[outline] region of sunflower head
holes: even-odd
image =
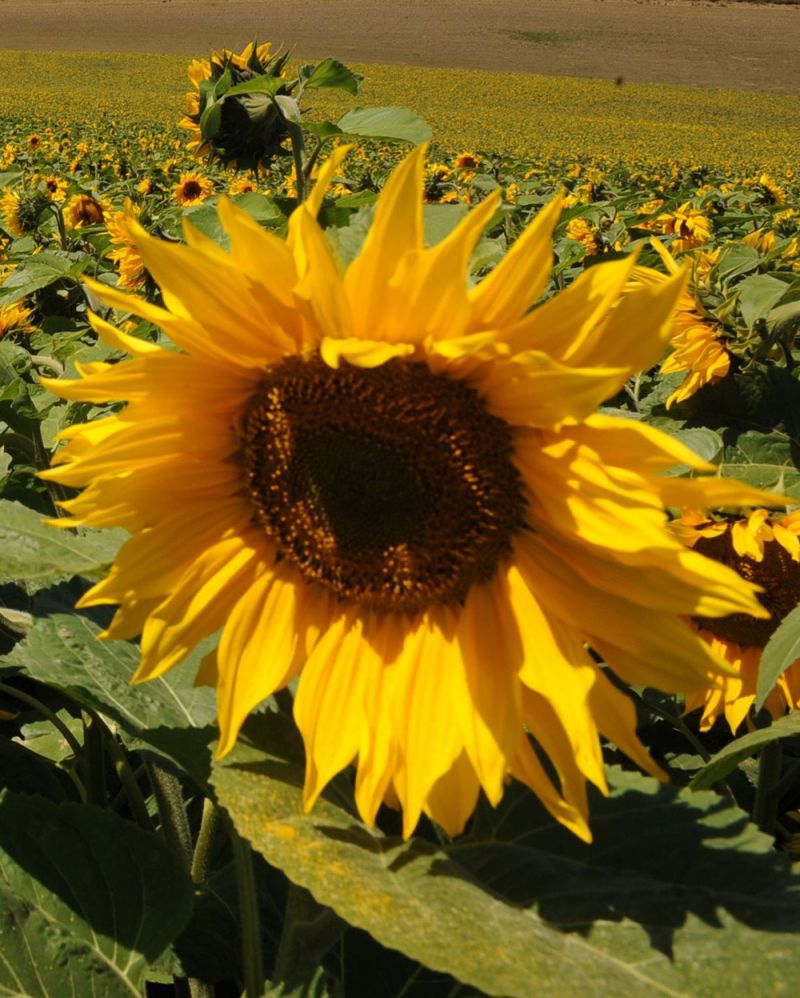
[[[189,145],[198,156],[209,156],[243,170],[269,164],[275,156],[284,154],[283,144],[289,136],[289,130],[280,106],[279,98],[289,97],[294,86],[286,81],[285,70],[288,53],[271,56],[269,43],[260,46],[251,42],[240,54],[227,50],[213,53],[209,60],[194,60],[190,65],[189,76],[196,89],[187,94],[187,114],[180,124],[193,134]]]
[[[12,333],[27,334],[34,330],[34,324],[30,321],[33,314],[33,308],[24,306],[22,301],[8,305],[0,306],[0,338]]]
[[[757,508],[745,517],[705,515],[696,511],[686,511],[672,524],[672,528],[685,544],[701,554],[733,569],[738,575],[760,587],[759,601],[770,617],[758,618],[746,613],[737,613],[718,618],[693,616],[693,624],[712,648],[734,666],[736,673],[688,696],[686,703],[687,711],[702,707],[701,728],[708,729],[723,713],[735,734],[755,701],[760,659],[764,648],[784,617],[800,603],[800,511],[781,516],[771,514],[767,509]],[[800,663],[799,659],[784,672],[765,705],[775,718],[800,704]]]
[[[102,224],[104,220],[104,212],[108,209],[108,205],[87,194],[75,194],[68,201],[64,210],[64,220],[67,228],[76,228]]]
[[[656,776],[661,773],[635,736],[635,707],[607,677],[588,645],[627,681],[673,689],[701,688],[727,666],[686,623],[691,616],[766,615],[748,581],[731,568],[687,549],[667,528],[666,506],[762,502],[762,492],[716,477],[680,480],[662,473],[676,464],[711,470],[685,447],[648,426],[594,412],[633,373],[658,361],[670,334],[670,316],[685,284],[682,274],[626,294],[634,260],[616,260],[589,268],[569,288],[543,302],[552,266],[552,232],[561,212],[558,198],[545,207],[488,276],[470,288],[466,269],[482,231],[498,211],[497,194],[480,203],[436,246],[423,243],[423,150],[415,150],[387,180],[360,255],[342,272],[316,217],[345,150],[334,151],[309,199],[292,214],[285,243],[224,198],[218,208],[230,252],[186,225],[186,247],[158,241],[131,220],[131,240],[164,295],[165,309],[97,282],[90,287],[105,304],[159,324],[179,350],[132,338],[96,315],[91,321],[100,336],[133,359],[85,367],[78,379],[46,382],[63,397],[82,401],[125,400],[124,410],[69,430],[46,477],[85,491],[65,503],[60,525],[124,526],[132,533],[108,575],[80,603],[118,605],[106,637],[141,637],[140,682],[178,665],[204,636],[221,630],[218,648],[204,660],[196,681],[216,686],[221,756],[231,749],[246,715],[263,699],[297,679],[294,715],[308,752],[304,800],[309,808],[335,773],[354,762],[356,806],[369,824],[384,801],[400,803],[406,836],[424,811],[453,835],[463,828],[481,789],[497,804],[510,775],[527,783],[560,822],[588,839],[587,782],[605,790],[600,733]]]
[[[40,217],[49,199],[40,191],[35,189],[27,192],[20,192],[5,190],[0,196],[0,219],[4,228],[13,236],[19,237],[33,233],[37,230]]]
[[[214,192],[214,182],[208,177],[196,171],[191,171],[182,174],[173,189],[173,197],[181,207],[189,207],[201,203]]]

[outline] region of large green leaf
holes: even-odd
[[[13,303],[59,280],[66,278],[76,280],[92,260],[87,254],[77,254],[63,255],[52,252],[44,252],[29,259],[5,279],[0,289],[0,299],[5,304]]]
[[[214,692],[210,688],[193,686],[193,679],[204,648],[197,649],[191,658],[162,677],[132,687],[129,682],[139,662],[139,648],[130,642],[96,640],[100,628],[85,617],[74,614],[56,614],[38,620],[22,642],[18,643],[7,656],[0,658],[0,664],[17,666],[33,678],[70,694],[80,702],[117,721],[130,747],[151,746],[171,759],[201,782],[206,778],[210,763],[209,743],[216,737]]]
[[[800,605],[787,615],[772,635],[761,656],[757,681],[755,709],[759,710],[774,687],[780,675],[800,657]]]
[[[342,132],[354,136],[391,140],[398,140],[418,144],[430,139],[432,133],[429,125],[420,117],[407,109],[392,107],[356,109],[347,112],[337,123]]]
[[[800,712],[794,712],[776,720],[767,727],[758,729],[740,737],[731,742],[718,752],[693,779],[690,785],[697,790],[712,786],[730,773],[744,760],[754,755],[767,744],[775,741],[800,735]]]
[[[788,283],[767,274],[756,274],[745,278],[739,286],[739,304],[742,315],[749,328],[753,327],[754,322],[758,319],[766,317],[777,303],[781,300],[788,290]]]
[[[96,530],[85,528],[66,530],[49,526],[43,523],[41,514],[17,502],[0,499],[0,583],[21,582],[31,591],[76,575],[96,575],[109,565],[121,544],[128,536],[124,530]]]
[[[79,804],[55,804],[42,798],[8,794],[0,798],[0,993],[41,998],[72,995],[92,995],[96,998],[141,995],[147,967],[161,954],[187,921],[192,910],[192,884],[161,841],[107,810]]]
[[[367,830],[354,816],[339,786],[318,802],[310,816],[302,813],[302,756],[289,724],[272,714],[249,728],[252,740],[215,768],[211,780],[240,833],[274,865],[353,925],[365,929],[381,943],[494,996],[617,994],[631,996],[714,995],[735,963],[740,994],[758,994],[800,986],[800,890],[787,858],[773,853],[771,840],[749,824],[743,813],[714,794],[679,791],[634,773],[613,770],[613,796],[593,801],[594,846],[586,846],[552,821],[529,792],[513,786],[498,812],[484,811],[471,834],[441,848],[416,838],[407,843]]]

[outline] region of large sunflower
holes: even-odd
[[[678,463],[711,470],[684,446],[646,426],[593,412],[629,375],[658,361],[670,334],[670,316],[683,288],[683,277],[625,294],[634,260],[617,260],[590,268],[564,292],[530,311],[547,286],[558,200],[545,207],[491,274],[470,290],[465,277],[468,259],[497,202],[483,201],[442,243],[423,248],[423,152],[413,151],[384,186],[364,248],[342,275],[315,217],[343,153],[339,149],[322,170],[311,199],[292,214],[285,243],[224,199],[218,208],[230,252],[187,225],[185,247],[159,241],[136,228],[137,249],[164,295],[164,308],[93,282],[92,289],[106,304],[157,323],[182,352],[127,336],[95,315],[91,322],[105,342],[133,354],[132,361],[83,364],[80,380],[47,382],[54,391],[74,401],[128,400],[122,412],[66,430],[48,478],[84,489],[58,524],[120,525],[132,532],[107,577],[87,593],[80,605],[119,604],[106,637],[142,637],[137,682],[158,676],[179,663],[202,637],[222,629],[218,648],[202,663],[197,681],[217,686],[220,756],[230,751],[248,711],[299,674],[294,713],[307,749],[306,803],[309,808],[334,774],[356,761],[356,805],[369,824],[384,799],[400,801],[408,836],[424,810],[452,834],[463,828],[481,789],[497,804],[509,773],[528,784],[557,819],[588,840],[586,781],[605,789],[600,732],[653,774],[658,770],[636,738],[634,707],[597,666],[586,641],[627,681],[676,690],[702,688],[727,666],[685,622],[690,615],[763,614],[750,585],[730,569],[686,548],[668,529],[664,505],[763,502],[762,493],[721,477],[683,480],[659,474]],[[550,776],[528,734],[553,764]]]
[[[764,648],[781,621],[800,601],[800,509],[785,516],[773,516],[765,509],[755,509],[746,518],[710,517],[696,511],[687,511],[672,524],[673,531],[690,547],[733,568],[744,578],[761,586],[760,602],[770,611],[770,619],[756,619],[741,613],[714,619],[695,618],[695,626],[714,651],[726,659],[737,672],[704,690],[699,690],[686,696],[686,711],[701,709],[700,730],[709,730],[720,716],[724,716],[734,735],[747,716],[756,698],[759,667]],[[800,705],[800,662],[799,658],[784,671],[764,704],[774,718]]]

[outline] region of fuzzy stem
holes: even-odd
[[[231,821],[229,831],[233,854],[240,913],[243,966],[244,972],[245,998],[261,998],[264,992],[265,977],[260,932],[257,892],[254,874],[252,850],[246,841],[239,836]]]
[[[753,810],[753,821],[763,831],[769,834],[774,834],[779,796],[777,792],[780,779],[782,752],[780,740],[776,740],[766,745],[760,754],[758,777],[755,800]]]

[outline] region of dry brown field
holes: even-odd
[[[329,55],[353,61],[506,70],[558,75],[792,93],[800,93],[800,6],[682,0],[292,0],[0,0],[0,49],[102,51],[201,54],[222,45],[239,47],[252,37],[291,45],[298,57],[311,59]]]

